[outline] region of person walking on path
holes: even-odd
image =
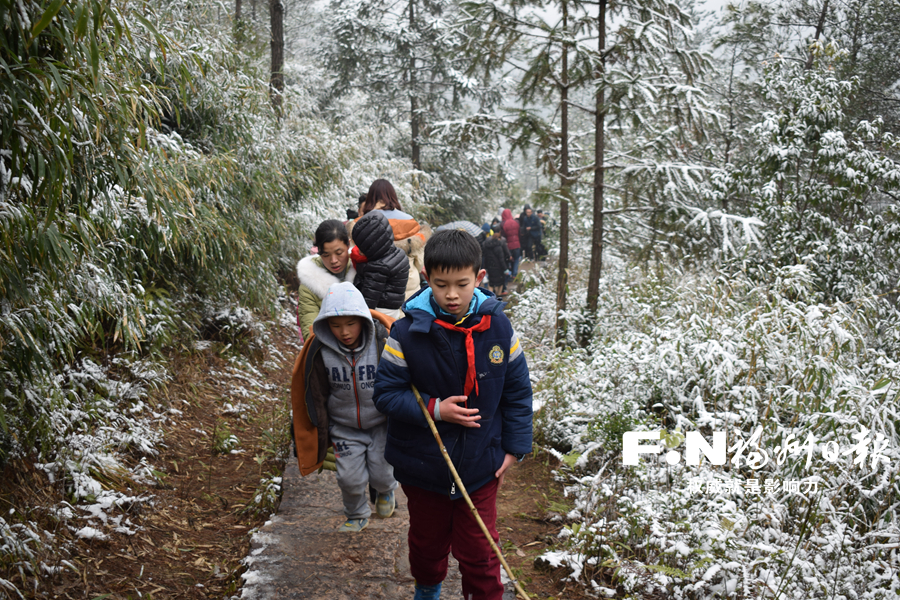
[[[366,196],[365,202],[360,205],[360,216],[364,215],[374,210],[382,211],[389,221],[394,235],[394,242],[406,255],[410,265],[405,295],[406,300],[421,289],[422,281],[420,274],[424,271],[423,254],[424,245],[432,233],[428,225],[419,223],[410,215],[402,210],[395,190],[391,183],[385,179],[379,179],[372,183]]]
[[[393,475],[393,468],[386,462],[384,454],[387,432],[387,418],[375,409],[372,399],[377,366],[388,334],[385,326],[375,322],[360,292],[349,281],[330,286],[313,325],[314,338],[306,360],[310,367],[306,382],[307,409],[314,414],[320,431],[326,431],[334,447],[336,474],[342,497],[346,522],[338,528],[338,532],[357,532],[366,528],[371,514],[367,494],[370,483],[377,493],[375,503],[378,516],[385,518],[392,516],[396,505],[394,491],[398,485]]]
[[[498,230],[490,232],[490,236],[485,242],[483,248],[483,259],[484,267],[487,272],[488,282],[490,290],[499,297],[505,286],[506,274],[510,272],[508,269],[508,265],[510,258],[510,253],[504,244],[501,239],[501,232]]]
[[[401,318],[400,308],[404,300],[408,280],[409,262],[405,254],[393,243],[393,233],[388,220],[383,211],[377,210],[367,213],[359,219],[353,229],[355,245],[351,250],[351,259],[357,272],[354,283],[362,294],[368,307],[376,310],[395,318]]]
[[[420,392],[462,481],[490,533],[496,542],[496,495],[507,468],[532,450],[532,391],[525,357],[513,327],[503,312],[503,304],[490,292],[477,288],[486,273],[481,269],[481,249],[477,241],[465,231],[449,230],[436,233],[425,246],[424,260],[430,286],[404,303],[405,318],[394,323],[378,369],[373,400],[377,409],[388,416],[388,439],[385,454],[408,499],[410,522],[408,535],[410,568],[415,581],[415,600],[438,600],[451,550],[461,566],[463,598],[475,600],[501,600],[500,563],[461,494],[420,409],[413,387]]]
[[[502,220],[501,224],[503,235],[506,239],[511,258],[510,275],[514,280],[518,273],[519,264],[521,259],[521,245],[519,237],[519,224],[513,217],[510,209],[504,209],[501,215]]]
[[[299,281],[298,298],[298,324],[301,340],[309,335],[314,321],[318,315],[322,301],[330,285],[344,281],[353,282],[357,274],[350,260],[350,243],[348,233],[343,223],[337,220],[326,220],[319,225],[315,233],[314,243],[318,250],[318,255],[307,256],[299,261],[296,268]]]
[[[520,241],[525,249],[525,255],[530,261],[536,258],[535,252],[540,245],[542,235],[541,224],[537,216],[533,212],[531,206],[526,204],[520,218],[521,222]]]

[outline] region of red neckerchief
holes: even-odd
[[[475,375],[476,374],[474,349],[473,332],[479,332],[487,330],[490,326],[491,320],[491,315],[483,315],[479,323],[469,328],[460,327],[438,319],[433,322],[449,330],[459,332],[465,334],[465,343],[467,359],[467,370],[464,388],[464,395],[468,397],[474,386],[476,396],[478,393],[478,386]]]
[[[354,266],[354,268],[360,263],[366,263],[368,259],[361,251],[358,246],[353,246],[350,252],[350,256]]]

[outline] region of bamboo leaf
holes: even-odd
[[[91,35],[90,46],[90,53],[91,69],[92,75],[95,81],[99,78],[99,49],[97,43],[96,33]]]
[[[880,390],[881,389],[888,385],[891,381],[891,379],[887,377],[885,377],[880,380],[872,387],[872,391]]]
[[[65,0],[53,0],[48,10],[44,12],[40,19],[34,26],[32,30],[30,39],[28,40],[27,45],[30,46],[37,37],[50,23],[59,12],[65,3]]]
[[[86,34],[89,15],[89,9],[87,4],[79,4],[76,10],[75,17],[76,24],[74,32],[74,36],[76,39],[80,39]]]

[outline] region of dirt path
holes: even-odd
[[[368,528],[359,534],[338,533],[336,529],[343,521],[340,493],[333,473],[328,471],[302,478],[294,461],[288,464],[284,477],[284,495],[278,513],[254,535],[240,598],[250,600],[287,600],[294,599],[355,600],[359,599],[396,600],[413,598],[413,582],[409,572],[407,543],[408,515],[405,496],[398,489],[398,509],[390,519],[371,518]],[[560,582],[564,573],[543,572],[534,566],[534,558],[548,548],[560,526],[549,521],[548,507],[562,508],[559,486],[550,482],[550,465],[537,459],[513,466],[498,496],[498,529],[506,558],[529,592],[540,598],[554,598],[566,586]],[[462,597],[458,568],[453,558],[442,592],[442,598],[453,599]],[[506,600],[515,598],[511,585],[507,584]],[[581,595],[565,595],[574,599]]]
[[[167,417],[166,442],[152,459],[155,480],[140,484],[130,480],[110,481],[108,486],[150,499],[129,509],[137,533],[120,535],[107,526],[108,540],[83,540],[47,517],[44,527],[57,533],[66,550],[46,553],[37,558],[53,566],[65,559],[71,567],[24,582],[25,598],[57,598],[73,600],[152,598],[156,600],[176,599],[295,598],[332,600],[355,599],[410,599],[413,593],[406,546],[408,519],[405,497],[399,494],[399,510],[390,520],[371,519],[368,529],[354,536],[335,532],[342,520],[340,494],[332,472],[300,478],[294,458],[288,460],[283,478],[284,495],[276,510],[277,494],[266,496],[283,464],[280,459],[287,441],[289,371],[299,347],[292,327],[273,327],[272,342],[267,355],[236,361],[218,344],[172,357],[173,379],[158,402],[163,409],[179,407]],[[551,518],[567,512],[561,486],[550,473],[557,464],[541,454],[512,467],[498,495],[498,527],[505,556],[526,589],[537,598],[583,598],[562,581],[566,573],[541,571],[533,561],[555,541],[562,524]],[[0,497],[15,506],[51,506],[61,500],[42,472],[23,466],[7,470]],[[443,599],[461,598],[458,569],[452,561]],[[218,450],[218,444],[232,435],[241,442],[234,450]]]
[[[398,509],[390,519],[371,518],[368,528],[357,534],[337,533],[337,529],[344,520],[339,489],[333,472],[327,471],[302,478],[295,463],[288,463],[284,476],[284,495],[278,513],[253,538],[241,597],[258,600],[297,599],[347,600],[352,599],[395,599],[412,597],[413,581],[409,573],[407,538],[408,514],[405,496],[398,490]],[[446,598],[461,597],[458,577],[455,573],[446,583]]]

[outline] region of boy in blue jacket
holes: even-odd
[[[532,451],[532,391],[526,361],[514,330],[502,310],[503,304],[491,293],[477,287],[483,279],[480,244],[470,235],[458,229],[437,232],[425,246],[424,266],[430,285],[409,299],[403,307],[406,317],[394,323],[378,368],[373,399],[377,409],[389,416],[385,456],[407,496],[410,517],[409,556],[417,600],[437,600],[447,569],[450,550],[459,561],[464,599],[501,600],[503,592],[500,576],[500,564],[457,488],[411,389],[414,384],[422,396],[467,491],[496,543],[496,494],[506,468]]]

